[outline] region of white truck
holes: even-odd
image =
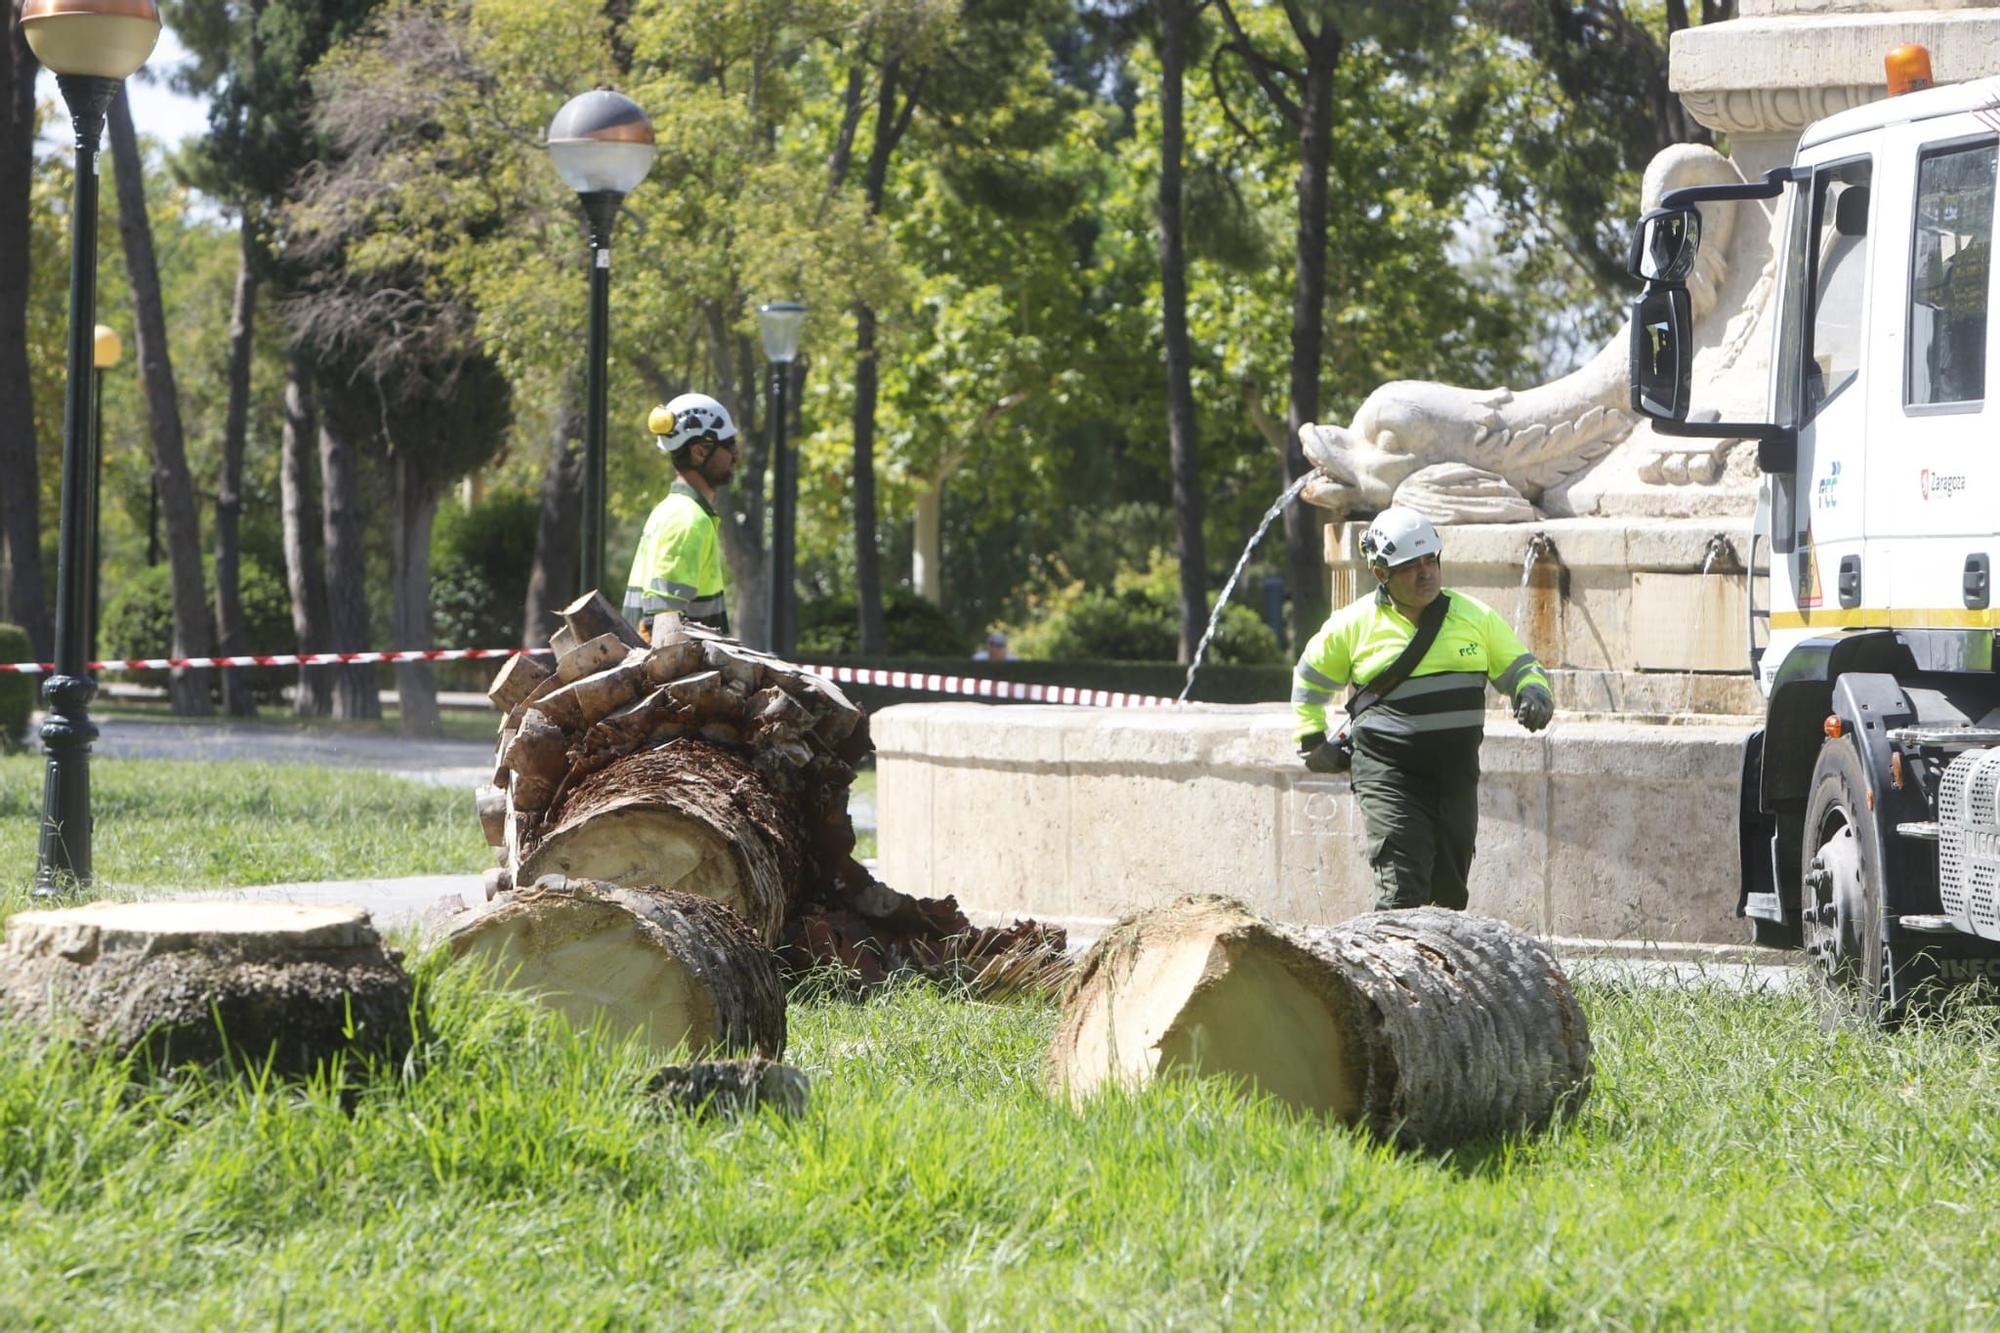
[[[1768,586],[1768,605],[1752,596],[1752,666],[1765,702],[1764,726],[1747,742],[1738,807],[1743,870],[1739,906],[1761,944],[1805,948],[1824,978],[1868,1017],[1891,1023],[1941,987],[2000,977],[2000,674],[1996,674],[1991,557],[2000,542],[2000,406],[1986,394],[2000,379],[1987,326],[1992,305],[1996,164],[2000,159],[2000,77],[1933,89],[1921,48],[1902,48],[1890,57],[1890,83],[1921,87],[1825,119],[1804,132],[1793,164],[1750,184],[1678,190],[1639,221],[1630,267],[1647,286],[1632,306],[1632,403],[1661,433],[1756,440],[1763,477],[1749,562],[1753,589]],[[1784,220],[1767,420],[1754,423],[1691,419],[1689,276],[1700,241],[1701,206],[1779,199]]]

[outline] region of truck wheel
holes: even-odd
[[[1800,897],[1802,932],[1811,967],[1834,998],[1866,1021],[1882,1022],[1887,998],[1887,970],[1882,935],[1884,888],[1881,877],[1882,856],[1869,803],[1865,769],[1854,742],[1839,740],[1824,744],[1814,769],[1804,828],[1807,857]]]

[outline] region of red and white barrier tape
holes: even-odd
[[[333,652],[306,654],[250,655],[177,659],[143,659],[111,660],[89,663],[90,671],[119,671],[222,668],[231,667],[393,663],[398,662],[471,660],[511,657],[523,649],[455,649],[451,650],[413,650],[382,652]],[[0,673],[47,674],[55,672],[55,663],[0,664]],[[546,655],[550,649],[527,650],[529,655]]]
[[[841,683],[1019,701],[1102,707],[1144,706],[1171,706],[1178,701],[1169,697],[1001,680],[865,668],[806,665],[802,668]]]
[[[1100,707],[1169,706],[1178,702],[1171,697],[974,677],[856,667],[794,664],[839,683],[1002,700]],[[524,649],[494,649],[413,650],[385,652],[343,652],[164,659],[108,660],[89,664],[93,672],[241,667],[426,662],[508,658]],[[54,663],[0,663],[0,672],[33,675],[53,673]],[[529,655],[548,655],[549,649],[525,650]]]

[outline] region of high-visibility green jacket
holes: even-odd
[[[1530,683],[1550,691],[1547,674],[1500,615],[1469,594],[1446,590],[1450,603],[1436,639],[1402,685],[1356,719],[1351,733],[1357,742],[1377,740],[1389,743],[1473,740],[1483,734],[1485,685],[1489,682],[1511,699]],[[1336,692],[1351,685],[1364,687],[1391,664],[1415,635],[1415,625],[1398,610],[1384,589],[1379,590],[1335,611],[1308,643],[1295,669],[1292,696],[1299,739],[1326,732],[1326,709]]]
[[[639,626],[661,612],[677,612],[691,620],[728,632],[722,557],[717,513],[691,484],[679,479],[649,516],[637,548],[624,599],[623,610],[626,619]]]

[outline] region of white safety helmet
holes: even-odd
[[[1432,522],[1413,510],[1400,507],[1391,507],[1381,512],[1369,526],[1360,541],[1361,551],[1371,565],[1393,569],[1426,555],[1441,554],[1441,539]]]
[[[648,417],[648,428],[655,434],[657,447],[669,455],[687,445],[698,443],[735,443],[737,431],[730,413],[719,401],[709,395],[691,392],[677,396],[667,404],[653,408]]]

